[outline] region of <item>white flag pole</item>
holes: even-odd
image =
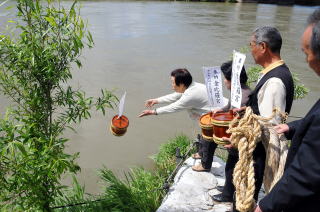
[[[125,92],[122,96],[119,103],[119,109],[118,118],[116,119],[118,119],[123,115],[124,107],[125,100],[126,94],[126,90]]]

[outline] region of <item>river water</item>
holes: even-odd
[[[87,193],[98,193],[101,186],[98,175],[98,170],[104,166],[110,168],[120,175],[131,167],[141,166],[151,170],[154,164],[149,157],[158,151],[159,145],[171,138],[182,133],[193,137],[198,124],[191,122],[186,111],[169,115],[153,116],[138,118],[138,114],[144,109],[144,100],[167,94],[171,92],[170,78],[169,74],[174,69],[182,67],[189,69],[195,81],[203,83],[202,66],[217,66],[231,58],[232,50],[247,46],[252,30],[258,26],[267,25],[278,27],[283,37],[282,57],[293,72],[298,73],[301,80],[311,91],[305,99],[295,101],[291,115],[298,116],[303,116],[318,98],[319,88],[319,80],[315,73],[305,64],[305,57],[300,48],[300,37],[304,28],[307,17],[315,8],[296,6],[291,7],[262,4],[240,4],[188,2],[144,1],[86,1],[82,3],[81,15],[87,20],[95,42],[95,47],[89,50],[85,50],[82,59],[84,67],[80,70],[74,69],[74,77],[71,84],[81,88],[86,91],[88,95],[98,96],[101,88],[116,89],[115,93],[120,97],[127,90],[127,95],[124,114],[130,119],[130,125],[126,134],[121,137],[115,137],[109,131],[110,121],[117,111],[108,110],[106,117],[93,111],[91,120],[84,121],[76,127],[77,133],[68,132],[66,136],[71,140],[68,145],[68,152],[80,152],[78,163],[83,168],[79,176],[80,182],[85,184]],[[2,30],[9,12],[0,7],[0,26]],[[253,65],[251,54],[247,53],[246,67]],[[8,103],[2,97],[0,105],[2,112]],[[226,89],[224,94],[228,96]]]

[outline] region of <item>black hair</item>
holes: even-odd
[[[188,70],[186,69],[176,69],[171,72],[171,76],[175,78],[175,83],[178,87],[181,83],[182,84],[188,88],[192,82],[192,77]]]
[[[225,78],[229,81],[231,81],[232,71],[232,61],[230,61],[232,60],[228,61],[222,64],[221,67],[220,67],[223,74]],[[240,82],[242,85],[246,84],[248,78],[246,72],[245,68],[243,65],[240,75]]]

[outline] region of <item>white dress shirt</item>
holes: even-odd
[[[286,104],[286,88],[281,79],[274,77],[272,77],[265,82],[259,91],[257,96],[258,100],[258,105],[260,113],[261,116],[266,117],[270,117],[272,114],[273,109],[277,107],[278,108],[284,113],[285,112]],[[260,75],[259,80],[267,73],[273,69],[285,63],[281,60],[274,63],[273,63],[267,67],[261,72],[261,77]],[[273,124],[277,124],[281,123],[281,119],[278,115],[271,121]]]

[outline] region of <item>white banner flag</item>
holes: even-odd
[[[240,108],[241,106],[242,97],[242,93],[240,81],[240,77],[241,71],[245,61],[246,57],[246,55],[239,52],[236,52],[234,49],[233,54],[232,74],[231,81],[231,106],[232,106],[236,108]]]
[[[218,107],[220,108],[224,106],[224,100],[222,88],[221,72],[220,67],[203,67],[203,71],[205,80],[205,83],[207,88],[207,92],[209,100],[209,102],[213,108]]]
[[[119,104],[119,111],[118,118],[119,118],[123,115],[124,107],[125,99],[126,95],[126,91],[121,98]]]

